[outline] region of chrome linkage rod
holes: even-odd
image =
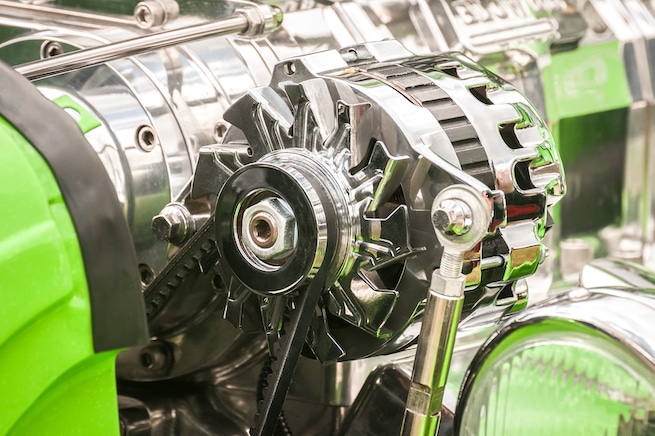
[[[253,37],[260,35],[264,32],[275,29],[281,24],[283,15],[279,8],[264,5],[260,5],[237,10],[233,17],[213,22],[164,31],[104,45],[75,51],[45,59],[15,66],[16,71],[31,80],[36,80],[94,66],[122,58],[143,54],[172,46],[186,43],[205,38],[237,34]]]
[[[461,273],[465,253],[475,247],[485,235],[491,220],[491,214],[489,208],[478,191],[466,185],[453,185],[440,192],[434,200],[431,212],[433,226],[440,243],[444,248],[439,269],[434,271],[425,306],[405,412],[401,436],[434,436],[438,429],[443,398],[451,361],[458,323],[460,319],[464,297],[465,276]]]

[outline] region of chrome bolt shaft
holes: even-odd
[[[49,58],[16,66],[15,70],[30,80],[34,80],[57,75],[101,64],[126,57],[144,54],[168,47],[182,44],[206,38],[239,33],[249,36],[258,36],[262,32],[278,27],[283,19],[279,8],[260,5],[260,6],[241,9],[232,17],[214,22],[168,30],[100,46],[75,51]]]

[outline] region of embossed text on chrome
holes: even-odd
[[[477,0],[455,0],[450,2],[450,6],[455,14],[467,25],[491,21],[498,21],[516,19],[528,19],[534,17],[534,13],[553,12],[560,11],[566,8],[567,4],[564,0],[493,0],[486,1]]]

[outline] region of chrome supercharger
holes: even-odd
[[[639,197],[642,209],[650,198],[627,177],[634,171],[649,174],[652,85],[647,67],[651,34],[649,8],[640,3],[533,1],[429,1],[285,2],[279,8],[236,1],[199,6],[190,1],[148,0],[135,5],[99,4],[83,12],[59,1],[56,5],[0,1],[1,56],[77,121],[111,177],[135,243],[151,337],[149,344],[123,352],[116,361],[122,424],[125,434],[262,434],[395,434],[415,434],[434,434],[442,413],[453,412],[458,384],[446,386],[446,379],[460,381],[472,354],[498,323],[525,309],[530,284],[542,295],[548,294],[553,271],[541,271],[540,280],[525,281],[550,262],[544,241],[555,213],[564,223],[554,238],[594,234],[625,216],[624,229],[602,233],[611,252],[619,254],[630,241],[648,242],[649,221],[619,204],[624,175],[627,199]],[[574,167],[573,200],[552,211],[565,192],[563,169],[550,128],[567,156],[590,158]],[[608,187],[593,198],[581,225],[577,214],[591,197],[588,180],[603,170]],[[590,141],[579,135],[589,123],[610,133]],[[482,366],[498,339],[484,345],[473,365]],[[462,402],[470,403],[475,374],[467,375]],[[454,422],[472,430],[478,425],[471,412]],[[461,318],[459,348],[470,352],[461,358],[454,337]],[[583,260],[593,244],[583,238],[581,251]],[[623,168],[632,158],[642,166]],[[629,128],[616,128],[616,116]],[[602,277],[610,267],[592,270]]]

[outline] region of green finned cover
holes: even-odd
[[[0,435],[115,435],[119,433],[118,414],[114,367],[116,351],[94,354],[89,297],[81,253],[73,224],[55,179],[43,158],[9,123],[0,117],[0,197],[2,201],[2,218],[0,222],[0,389]]]

